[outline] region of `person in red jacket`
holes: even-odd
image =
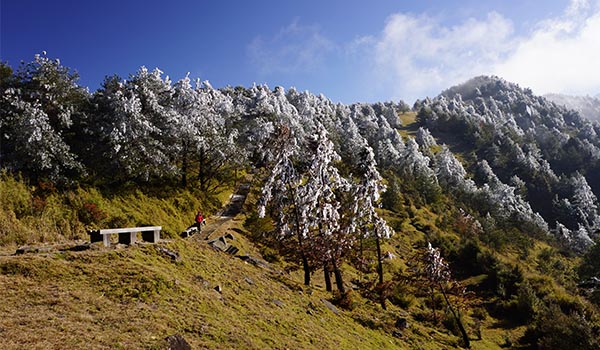
[[[204,218],[202,213],[200,212],[202,211],[198,211],[195,218],[195,226],[197,227],[198,231],[201,231],[201,227],[204,223]]]

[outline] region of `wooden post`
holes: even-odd
[[[109,247],[110,245],[110,236],[107,234],[102,235],[103,237],[103,244],[105,247]]]

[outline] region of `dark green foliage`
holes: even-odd
[[[414,304],[416,300],[415,296],[415,292],[416,292],[406,280],[401,280],[394,284],[394,285],[389,293],[388,300],[392,303],[404,309],[407,309]]]
[[[453,270],[457,276],[476,276],[486,272],[486,266],[489,266],[489,262],[485,261],[486,257],[482,251],[480,246],[475,240],[467,240],[466,242],[462,242],[456,254],[456,258],[452,259],[452,264]]]
[[[388,185],[386,191],[382,194],[382,198],[381,203],[383,208],[390,210],[396,213],[400,213],[404,212],[404,200],[402,195],[400,186],[398,182],[395,177],[391,177],[391,179],[388,179]]]
[[[248,215],[244,223],[244,227],[250,232],[257,236],[257,238],[266,239],[267,234],[273,231],[275,228],[273,224],[273,220],[269,217],[260,218],[256,212],[253,212],[249,215]]]
[[[598,326],[590,317],[591,315],[584,310],[565,313],[557,304],[551,304],[547,307],[544,307],[537,318],[528,328],[522,342],[530,343],[531,349],[547,350],[562,349],[594,350],[600,348],[600,335]]]
[[[592,277],[600,277],[600,242],[597,240],[595,245],[584,255],[579,268],[579,274],[582,279],[586,279]]]

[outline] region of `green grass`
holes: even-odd
[[[174,261],[158,252],[156,245],[146,244],[125,248],[99,248],[82,252],[61,252],[0,257],[0,329],[5,349],[19,349],[25,347],[34,349],[71,348],[102,349],[112,348],[135,349],[162,349],[167,336],[179,333],[196,349],[443,349],[456,347],[458,338],[440,327],[414,319],[424,305],[418,300],[406,310],[388,303],[388,311],[354,291],[354,308],[336,315],[323,304],[322,299],[331,299],[331,294],[323,290],[322,272],[315,271],[313,287],[303,287],[301,272],[286,273],[277,263],[272,271],[247,264],[240,259],[214,250],[198,237],[185,240],[179,238],[158,244],[179,253],[181,261]],[[216,236],[229,232],[235,235],[233,243],[241,249],[240,253],[259,257],[259,249],[248,238],[241,217],[227,222],[215,232]],[[498,349],[503,330],[485,327],[485,341],[474,341],[474,349]],[[404,243],[389,240],[383,248],[402,255],[418,237],[415,231],[407,236],[399,235],[398,240],[409,239]],[[397,317],[407,317],[411,326],[398,337],[393,337]],[[375,279],[375,274],[361,274],[346,265],[343,272],[347,281],[357,278]],[[386,263],[386,271],[404,267],[402,258]],[[214,290],[221,285],[222,293]]]
[[[403,341],[392,337],[384,331],[369,329],[355,322],[352,313],[345,311],[338,317],[320,301],[331,296],[315,288],[305,289],[290,276],[279,271],[271,272],[246,263],[239,259],[213,250],[203,240],[177,240],[160,245],[180,253],[181,261],[177,262],[159,253],[154,245],[145,245],[118,250],[106,250],[6,257],[0,257],[0,331],[4,340],[4,349],[33,348],[86,348],[90,349],[117,348],[135,349],[160,348],[164,337],[176,333],[182,334],[195,349],[259,349],[272,348],[307,349],[338,348],[343,349],[406,348]],[[255,254],[250,243],[237,233],[236,244]],[[373,314],[377,306],[366,303],[358,309],[369,315]],[[222,294],[214,290],[217,285],[222,287]]]
[[[60,192],[55,189],[42,186],[27,186],[24,181],[2,172],[0,177],[0,246],[13,248],[18,245],[43,242],[51,243],[89,239],[87,231],[91,229],[139,226],[163,226],[162,236],[175,237],[193,222],[196,211],[200,209],[209,214],[216,212],[227,200],[233,189],[227,186],[215,194],[206,195],[193,190],[183,189],[154,189],[152,194],[126,188],[111,194],[104,194],[94,188],[78,188],[65,192]]]
[[[218,212],[213,203],[229,198],[231,188],[210,199],[198,197],[190,191],[166,190],[152,195],[133,190],[107,196],[94,189],[77,189],[65,194],[45,193],[43,207],[34,201],[40,190],[28,187],[22,181],[0,176],[0,189],[13,192],[0,199],[0,238],[7,242],[0,251],[0,335],[5,349],[49,349],[60,348],[115,349],[165,349],[165,336],[180,333],[196,349],[445,349],[458,347],[459,339],[442,325],[433,323],[427,292],[410,282],[395,286],[397,306],[387,302],[388,310],[383,310],[369,288],[352,291],[353,308],[336,315],[321,301],[333,297],[325,291],[322,271],[314,271],[311,288],[302,285],[302,271],[294,268],[295,263],[276,256],[277,251],[251,239],[256,236],[244,228],[245,214],[226,222],[208,217],[209,225],[216,228],[211,237],[233,232],[240,254],[271,258],[273,270],[262,269],[229,255],[213,250],[198,235],[184,241],[176,235],[192,220],[196,208]],[[442,237],[445,243],[458,243],[460,238],[451,225],[442,226],[444,216],[454,215],[449,200],[444,197],[436,208],[411,204],[404,207],[409,214],[382,210],[381,214],[389,222],[395,221],[396,235],[383,243],[382,250],[397,257],[384,263],[385,281],[410,277],[418,250],[426,241]],[[85,229],[89,225],[105,226],[119,224],[123,226],[147,224],[162,225],[167,239],[158,245],[179,253],[181,261],[174,261],[159,252],[156,245],[147,244],[107,249],[95,244],[91,250],[80,252],[65,251],[9,256],[19,239],[35,242],[73,242],[72,238],[88,238]],[[529,284],[540,294],[551,296],[566,306],[580,302],[572,283],[573,261],[556,254],[547,244],[537,241],[526,257],[510,247],[494,254],[506,266],[520,265]],[[494,318],[485,312],[482,321],[477,321],[474,310],[482,310],[497,300],[480,296],[463,302],[462,314],[474,349],[498,349],[510,342],[515,343],[525,332],[525,326]],[[369,271],[358,271],[348,264],[342,265],[346,284],[374,284],[377,278],[371,243]],[[461,280],[464,286],[475,288],[485,280],[485,274]],[[395,326],[398,317],[406,317],[411,327],[399,333]],[[252,212],[255,193],[251,192],[245,207],[246,212]],[[476,340],[477,328],[483,337]]]
[[[399,114],[400,121],[401,119],[402,126],[399,130],[400,135],[405,139],[410,136],[414,137],[418,129],[416,121],[416,112],[406,112],[404,113]]]

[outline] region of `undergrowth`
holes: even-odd
[[[0,177],[0,246],[10,246],[42,242],[49,243],[89,239],[87,231],[92,229],[146,226],[163,226],[161,235],[165,237],[174,237],[192,223],[196,211],[201,210],[208,214],[216,212],[233,189],[225,188],[220,192],[212,194],[201,193],[197,190],[191,189],[154,188],[146,193],[139,189],[132,189],[125,186],[120,190],[111,188],[110,193],[103,193],[98,188],[81,186],[73,189],[58,190],[50,183],[41,182],[35,185],[29,185],[22,179],[3,172]]]

